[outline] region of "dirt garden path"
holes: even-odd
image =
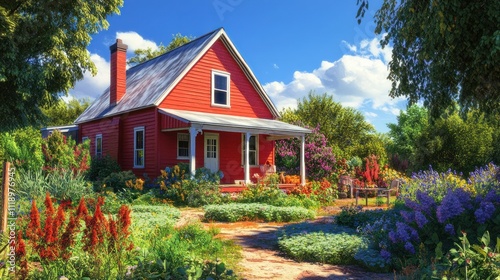
[[[277,237],[281,227],[287,224],[277,223],[236,222],[238,223],[204,223],[208,228],[210,226],[219,228],[221,237],[233,240],[242,247],[242,258],[240,265],[243,271],[238,273],[243,279],[254,280],[262,279],[293,280],[315,280],[338,279],[394,279],[394,276],[390,274],[382,274],[367,272],[361,268],[356,266],[344,266],[298,262],[290,259],[280,253],[277,249]],[[179,226],[189,222],[202,220],[203,216],[203,211],[199,209],[181,209],[181,217],[177,224]],[[322,216],[311,222],[318,226],[325,225],[332,222],[331,216]],[[339,206],[329,208],[328,211],[334,213],[341,210]]]

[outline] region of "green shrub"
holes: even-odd
[[[211,221],[229,222],[244,221],[287,222],[294,221],[298,221],[306,219],[311,219],[315,216],[313,211],[300,207],[280,207],[257,203],[250,203],[246,204],[242,203],[233,203],[235,204],[217,205],[209,205],[205,206],[205,219]]]
[[[26,127],[28,128],[18,129],[11,133],[0,133],[0,158],[5,159],[13,163],[15,168],[27,170],[38,170],[42,168],[44,164],[44,159],[41,146],[43,142],[40,131],[32,127]],[[2,164],[0,168],[4,168]]]
[[[220,192],[219,184],[222,173],[218,172],[212,172],[206,168],[201,168],[196,170],[195,175],[191,178],[188,171],[186,165],[180,164],[170,168],[168,167],[161,171],[161,175],[157,179],[158,188],[152,190],[159,199],[167,199],[177,205],[187,205],[191,207],[198,207],[203,205],[220,203],[223,201],[223,197]]]
[[[232,270],[227,269],[225,263],[235,263],[241,256],[231,241],[220,240],[214,237],[218,232],[204,230],[200,224],[190,224],[176,230],[171,227],[158,227],[148,236],[147,255],[141,257],[137,266],[126,279],[150,279],[154,278],[165,279],[237,279]]]
[[[333,234],[318,232],[301,234],[288,237],[288,236],[281,237],[278,243],[280,249],[290,257],[298,261],[303,261],[318,262],[332,264],[355,264],[354,256],[359,249],[366,248],[367,244],[361,237],[344,233],[337,234]]]
[[[135,175],[132,171],[128,170],[128,171],[113,172],[102,180],[102,182],[103,186],[101,187],[103,190],[108,189],[113,191],[117,193],[122,190],[127,188],[127,182],[129,181],[133,181],[137,180]]]
[[[70,137],[68,138],[56,129],[52,134],[43,140],[42,147],[45,162],[44,165],[44,169],[49,172],[56,171],[64,171],[71,170],[75,173],[82,173],[87,171],[90,167],[90,161],[91,161],[89,149],[90,145],[89,141],[79,144],[77,144],[75,140]]]
[[[166,205],[131,205],[132,212],[131,216],[132,222],[132,228],[136,234],[133,236],[136,238],[148,238],[152,231],[157,227],[173,226],[180,217],[180,211],[176,208]]]
[[[48,191],[56,200],[65,200],[70,199],[73,201],[78,201],[81,197],[85,197],[93,194],[92,188],[90,183],[86,181],[85,176],[81,174],[75,174],[71,171],[57,171],[45,174],[41,169],[37,170],[19,169],[16,173],[18,177],[16,187],[15,189],[21,199],[31,200],[35,198],[43,198]]]
[[[119,165],[115,159],[108,155],[98,158],[92,158],[89,170],[88,169],[87,176],[88,180],[94,182],[94,186],[97,187],[96,191],[101,191],[100,186],[102,186],[102,180],[110,175],[110,174],[122,171]]]

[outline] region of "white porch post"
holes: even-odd
[[[190,127],[189,130],[190,138],[189,145],[190,143],[189,158],[189,162],[190,172],[193,176],[195,174],[196,166],[196,136],[198,133],[197,129],[194,127]]]
[[[251,134],[248,131],[245,135],[245,157],[244,168],[245,184],[250,183],[250,174],[249,155],[249,146]]]
[[[300,160],[300,170],[301,184],[303,187],[306,183],[306,179],[305,160],[305,135],[302,135],[301,138]]]

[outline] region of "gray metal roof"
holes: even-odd
[[[311,132],[311,130],[302,127],[271,119],[267,119],[244,117],[219,114],[206,113],[190,111],[169,109],[163,109],[159,108],[159,112],[165,114],[181,121],[189,124],[194,127],[206,130],[211,130],[237,132],[248,132],[256,134],[266,134],[276,136],[284,136],[283,139],[287,136],[301,136]]]
[[[161,102],[161,98],[172,85],[174,85],[182,74],[190,68],[190,64],[195,62],[205,49],[220,32],[224,30],[220,28],[162,55],[135,66],[127,70],[126,74],[127,78],[127,84],[126,93],[116,106],[110,106],[109,102],[110,88],[106,89],[104,93],[91,104],[88,109],[76,119],[74,123],[81,123],[126,112],[148,107],[154,106],[156,102]]]
[[[171,51],[145,62],[128,69],[126,73],[127,81],[125,94],[119,102],[114,106],[110,106],[109,102],[110,88],[106,89],[104,93],[98,98],[75,120],[75,124],[83,123],[97,119],[108,117],[148,107],[158,106],[161,102],[171,90],[195,64],[210,47],[214,44],[217,39],[221,39],[256,89],[274,116],[278,117],[279,113],[267,94],[265,92],[253,73],[225,33],[224,28],[219,28]]]

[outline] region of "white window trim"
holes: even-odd
[[[142,127],[135,127],[134,130],[134,136],[133,151],[134,155],[133,160],[134,160],[133,165],[134,168],[144,168],[145,166],[145,130],[144,126],[140,126]],[[142,131],[142,138],[143,148],[141,149],[136,149],[137,143],[137,133],[138,131]],[[143,156],[142,165],[137,165],[137,152],[138,150],[142,150],[143,152]]]
[[[95,137],[95,156],[102,157],[103,147],[103,143],[102,134],[97,134]],[[100,139],[101,145],[101,150],[99,154],[98,152],[98,139]]]
[[[253,135],[255,138],[256,143],[255,144],[255,165],[250,164],[251,167],[261,166],[259,164],[259,134],[251,134],[251,138]],[[242,166],[246,165],[245,164],[244,160],[245,152],[245,134],[243,133],[241,137],[241,144],[242,142],[241,149],[241,158]]]
[[[177,159],[180,159],[185,160],[190,159],[190,154],[189,156],[190,150],[190,134],[188,133],[177,133]],[[180,136],[183,135],[187,137],[188,147],[187,146],[188,156],[180,156],[179,153],[179,146]]]
[[[211,105],[217,107],[230,108],[230,95],[231,97],[230,90],[230,73],[217,70],[212,70],[212,74],[211,79],[212,77],[211,84]],[[214,102],[214,95],[215,87],[214,89],[215,83],[215,75],[224,76],[227,78],[227,104],[218,104]]]
[[[81,141],[83,144],[86,140],[90,139],[86,136],[83,136]]]

